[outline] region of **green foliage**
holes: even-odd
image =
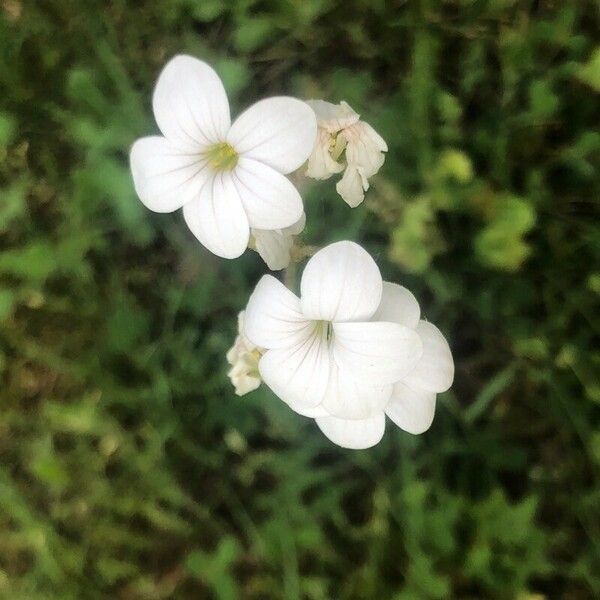
[[[496,207],[491,221],[476,237],[474,241],[476,255],[483,264],[510,271],[518,269],[529,254],[529,247],[522,237],[529,232],[535,223],[535,214],[530,203],[517,197],[509,196],[495,200]]]
[[[586,64],[582,65],[579,70],[578,75],[580,79],[591,87],[595,92],[600,92],[600,47],[596,47]]]
[[[0,2],[0,596],[17,600],[89,598],[276,598],[297,599],[594,598],[600,596],[599,560],[600,372],[598,301],[600,282],[598,83],[597,11],[593,1],[449,0],[444,2],[195,0],[87,2]],[[265,267],[253,252],[235,261],[218,260],[200,247],[179,216],[149,214],[135,197],[127,161],[128,148],[137,137],[156,131],[151,114],[151,88],[163,63],[180,51],[210,60],[224,80],[234,113],[263,95],[282,93],[347,101],[386,138],[390,153],[363,206],[351,211],[338,197],[330,180],[306,188],[308,245],[355,238],[377,256],[386,279],[407,284],[451,342],[457,366],[454,389],[440,398],[433,429],[418,438],[389,427],[383,442],[371,451],[349,452],[333,447],[310,421],[293,414],[265,388],[238,399],[227,381],[224,356],[235,335],[236,316]]]
[[[403,207],[400,221],[392,233],[390,253],[390,258],[410,271],[423,272],[428,268],[434,255],[441,251],[443,247],[435,223],[435,213],[428,197],[421,197]]]
[[[239,597],[239,591],[230,571],[232,565],[239,554],[238,544],[233,537],[225,537],[220,540],[218,547],[213,552],[193,551],[185,558],[185,567],[192,575],[206,581],[213,589],[218,599],[225,600],[234,600]]]

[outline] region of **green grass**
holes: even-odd
[[[161,0],[99,2],[3,0],[0,9],[0,597],[12,599],[146,598],[468,599],[583,599],[600,597],[600,433],[599,332],[600,259],[598,102],[600,89],[597,3],[590,1],[453,0],[394,3],[381,0]],[[225,352],[235,337],[236,317],[265,268],[255,252],[231,262],[209,255],[189,233],[180,214],[152,215],[136,199],[126,159],[133,140],[155,131],[150,104],[153,82],[168,57],[183,51],[210,61],[223,78],[235,112],[262,96],[283,93],[347,101],[389,142],[388,158],[361,208],[348,209],[328,181],[307,187],[307,243],[318,245],[340,239],[360,240],[377,259],[386,278],[408,285],[450,341],[457,367],[454,388],[440,397],[433,429],[418,438],[389,427],[383,442],[372,450],[352,452],[333,447],[309,420],[293,414],[265,388],[239,399],[226,378]]]

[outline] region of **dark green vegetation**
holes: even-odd
[[[145,598],[472,599],[580,599],[600,597],[600,468],[599,297],[600,292],[599,159],[600,58],[597,3],[580,0],[478,0],[414,2],[295,0],[34,1],[1,0],[0,11],[0,597],[12,599]],[[184,51],[210,61],[223,77],[235,111],[268,93],[346,100],[383,134],[391,149],[362,207],[349,210],[328,181],[307,189],[307,244],[349,238],[362,242],[377,258],[386,277],[413,289],[426,315],[447,334],[457,361],[456,385],[440,399],[433,429],[417,438],[390,427],[381,445],[369,451],[349,452],[332,446],[310,421],[293,414],[265,389],[238,399],[227,381],[224,356],[235,335],[236,316],[265,267],[252,251],[233,262],[209,256],[187,230],[180,215],[155,215],[145,210],[134,195],[127,165],[128,148],[136,137],[156,131],[149,104],[154,80],[169,56]]]

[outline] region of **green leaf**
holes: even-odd
[[[517,271],[530,253],[530,246],[522,239],[531,229],[535,223],[536,217],[534,209],[529,202],[515,196],[499,198],[496,210],[492,217],[492,221],[475,237],[475,253],[481,263],[494,268],[510,271]]]
[[[229,95],[235,97],[250,83],[251,75],[248,66],[242,61],[226,58],[221,58],[216,61],[215,66],[216,71],[218,72]]]
[[[440,156],[438,166],[438,172],[440,176],[454,179],[457,183],[465,184],[471,181],[473,177],[473,168],[470,158],[462,151],[455,149],[445,149]]]
[[[266,44],[268,41],[272,40],[276,33],[275,22],[269,17],[253,17],[249,18],[244,18],[242,25],[236,31],[234,36],[236,48],[242,52],[251,52]]]
[[[190,0],[189,5],[190,3],[191,12],[193,17],[201,21],[206,22],[212,21],[221,16],[226,11],[228,3],[221,0],[203,0],[199,1],[195,0]]]
[[[6,188],[0,190],[0,232],[10,229],[14,221],[22,217],[25,213],[27,206],[26,201],[27,181],[19,181]]]
[[[15,293],[12,289],[0,288],[0,322],[1,322],[7,319],[11,316],[16,299],[15,297]]]
[[[19,249],[9,250],[0,253],[0,273],[6,273],[26,280],[35,282],[44,280],[59,269],[59,264],[57,260],[54,248],[45,242],[32,242],[31,244]]]
[[[111,349],[116,352],[127,352],[132,350],[149,329],[149,322],[144,312],[134,305],[125,297],[118,296],[114,301],[114,308],[109,314],[107,322],[107,327],[108,341]]]
[[[547,120],[554,116],[560,105],[560,101],[559,97],[552,89],[550,83],[546,80],[537,80],[532,83],[529,88],[529,100],[531,115],[534,120]]]
[[[4,112],[0,112],[0,146],[5,146],[11,143],[13,140],[16,132],[17,126],[16,120],[13,115]]]
[[[239,546],[233,537],[224,537],[214,552],[210,554],[200,550],[190,551],[185,560],[185,567],[188,572],[208,584],[219,600],[236,600],[239,596],[238,586],[230,571],[233,563],[239,555]]]
[[[413,272],[423,272],[429,265],[434,255],[441,251],[443,246],[435,225],[435,216],[428,198],[422,197],[404,206],[400,222],[392,232],[390,250],[390,259]]]
[[[600,45],[593,50],[593,51],[587,63],[581,66],[578,72],[578,78],[591,87],[595,92],[600,92]]]
[[[487,409],[491,402],[495,399],[511,384],[515,377],[516,369],[514,365],[511,365],[494,375],[482,388],[478,393],[474,401],[463,413],[463,419],[468,423],[472,423],[482,415]]]

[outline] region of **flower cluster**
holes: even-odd
[[[252,343],[265,349],[257,366],[263,381],[296,412],[314,418],[324,434],[337,444],[347,448],[367,448],[377,443],[383,435],[386,415],[401,428],[412,433],[420,433],[429,428],[434,414],[436,394],[447,390],[452,383],[454,372],[453,360],[447,342],[436,327],[420,318],[419,304],[407,289],[396,284],[383,281],[377,265],[368,253],[354,242],[344,241],[326,246],[309,260],[302,274],[299,298],[271,275],[264,275],[251,296],[246,309],[245,334]]]
[[[336,189],[349,206],[356,207],[364,200],[364,194],[369,188],[369,178],[375,175],[384,163],[385,157],[383,153],[388,151],[387,142],[367,123],[360,120],[360,116],[344,101],[337,105],[321,100],[309,100],[308,104],[313,108],[317,118],[318,129],[316,142],[308,161],[307,176],[320,180],[327,179],[333,175],[344,171],[343,175],[336,185]]]
[[[289,97],[273,97],[256,102],[231,123],[228,100],[220,79],[210,65],[189,56],[177,56],[166,65],[156,83],[152,107],[161,135],[138,139],[131,148],[130,161],[136,192],[145,206],[156,212],[172,212],[181,208],[186,224],[202,245],[221,258],[237,258],[249,247],[258,252],[271,270],[285,269],[294,255],[295,239],[304,229],[306,218],[300,193],[287,176],[306,164],[306,176],[319,180],[344,172],[335,189],[352,208],[362,203],[371,179],[384,163],[387,144],[345,101],[337,105],[320,100],[303,101]],[[455,372],[452,356],[446,340],[435,326],[420,318],[420,307],[412,293],[398,284],[383,281],[374,259],[356,243],[344,240],[319,250],[305,265],[298,297],[270,274],[262,277],[237,321],[239,333],[226,358],[231,367],[228,374],[239,396],[255,390],[263,382],[293,410],[313,419],[328,438],[344,448],[370,448],[382,438],[386,416],[403,430],[417,434],[429,429],[435,412],[436,394],[449,389]]]

